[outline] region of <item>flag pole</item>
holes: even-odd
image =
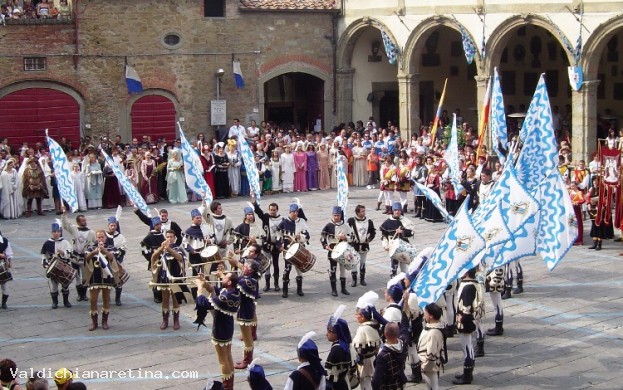
[[[437,111],[436,112],[433,124],[433,126],[430,133],[431,137],[431,141],[430,148],[434,148],[439,119],[440,120],[441,115],[443,103],[444,101],[447,84],[448,79],[446,78],[444,83],[444,87],[441,95]]]

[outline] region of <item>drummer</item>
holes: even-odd
[[[175,231],[171,229],[165,233],[165,239],[157,250],[154,251],[151,261],[152,279],[155,283],[160,284],[156,288],[162,292],[162,315],[163,321],[159,329],[164,330],[168,328],[170,307],[169,304],[169,297],[171,298],[173,309],[173,329],[177,331],[180,327],[179,318],[179,303],[175,294],[172,294],[171,283],[175,282],[174,278],[184,276],[185,264],[184,252],[180,246],[176,245],[176,235]]]
[[[63,207],[62,222],[63,229],[70,234],[73,238],[72,267],[77,270],[76,281],[76,288],[78,296],[77,301],[88,301],[87,292],[87,287],[83,285],[83,276],[85,272],[85,263],[84,259],[85,255],[85,248],[95,242],[95,232],[87,227],[87,219],[84,215],[80,214],[75,217],[76,225],[73,225],[69,220],[67,216],[67,211],[65,207]]]
[[[331,221],[325,225],[321,233],[320,241],[323,247],[327,252],[329,263],[329,273],[331,288],[331,296],[338,296],[336,284],[337,284],[336,276],[338,264],[338,261],[332,258],[332,253],[335,247],[341,242],[348,242],[352,236],[352,232],[349,225],[344,223],[343,212],[342,208],[338,206],[334,206],[332,212]],[[341,291],[342,295],[351,295],[346,289],[346,269],[343,263],[339,263]]]
[[[200,210],[195,208],[191,212],[192,221],[190,227],[184,232],[183,244],[184,248],[188,253],[189,261],[191,265],[195,264],[199,264],[203,262],[200,253],[205,246],[206,242],[202,228],[202,214]],[[196,277],[199,273],[203,273],[202,267],[192,267],[192,275]],[[191,292],[194,299],[196,300],[197,294],[197,287],[191,287]]]
[[[253,243],[248,246],[247,252],[247,256],[242,258],[240,262],[236,261],[234,257],[230,257],[229,262],[232,270],[238,268],[243,272],[239,279],[237,287],[240,292],[240,306],[237,316],[237,320],[240,327],[243,343],[244,341],[243,359],[235,364],[235,369],[246,369],[253,359],[254,341],[257,340],[257,327],[258,321],[256,307],[256,300],[259,296],[259,284],[258,282],[260,265],[258,257],[261,250],[260,245]]]
[[[202,207],[203,211],[203,217],[210,231],[210,238],[213,244],[217,245],[219,249],[219,253],[222,258],[226,257],[228,245],[232,244],[234,240],[233,231],[233,221],[223,213],[222,203],[214,201],[206,208],[205,199]],[[210,270],[212,271],[216,268]]]
[[[112,246],[107,245],[107,238],[104,230],[98,230],[96,233],[96,239],[95,243],[86,249],[84,278],[87,283],[90,296],[90,313],[92,324],[88,331],[96,330],[98,326],[98,301],[100,289],[102,292],[102,329],[106,330],[109,328],[108,324],[108,320],[110,308],[110,291],[114,285],[119,283],[119,268],[114,256],[116,249]]]
[[[71,267],[70,262],[72,247],[71,243],[62,237],[62,232],[60,224],[54,222],[51,227],[52,229],[52,237],[45,241],[41,249],[42,259],[42,265],[46,270],[50,266],[54,259],[61,261],[68,265],[73,270]],[[50,278],[49,284],[52,301],[52,309],[57,309],[58,305],[59,287],[58,281],[54,278]],[[68,308],[73,307],[69,301],[69,284],[66,286],[63,285],[61,290],[63,298],[63,305]]]
[[[352,244],[355,250],[359,253],[360,257],[359,269],[360,271],[360,283],[363,287],[367,285],[365,281],[366,268],[365,265],[368,253],[370,249],[370,242],[375,238],[376,232],[373,221],[366,217],[366,210],[364,205],[357,205],[355,209],[355,216],[348,219],[347,222],[353,232],[353,239]],[[351,287],[356,287],[357,283],[357,270],[356,268],[352,270],[352,280]]]
[[[392,215],[380,225],[380,229],[382,236],[382,245],[385,250],[388,251],[393,240],[398,239],[402,240],[407,243],[409,243],[408,238],[413,236],[413,231],[404,227],[402,220],[402,204],[399,202],[395,202],[392,206]],[[400,269],[402,273],[407,271],[408,264],[391,258],[391,271],[390,278],[393,278],[397,273],[398,266],[400,263]]]
[[[310,236],[307,223],[304,217],[300,217],[300,206],[294,202],[289,208],[288,217],[282,220],[277,227],[277,231],[282,234],[277,243],[278,248],[283,252],[287,251],[289,247],[295,243],[298,243],[304,246],[308,244]],[[283,278],[282,298],[287,298],[288,294],[289,276],[292,268],[292,264],[286,260]],[[302,285],[303,278],[302,273],[299,269],[295,267],[297,275],[296,279],[297,287],[297,295],[304,296]]]
[[[233,245],[234,247],[234,253],[243,256],[243,252],[248,248],[250,244],[258,243],[258,240],[261,240],[261,235],[262,231],[260,226],[256,224],[254,210],[252,207],[248,206],[244,208],[244,221],[234,229],[235,240]]]
[[[279,213],[279,206],[275,203],[270,203],[268,207],[268,212],[266,213],[262,210],[257,202],[254,193],[251,197],[255,212],[262,222],[262,227],[265,233],[263,243],[263,249],[270,253],[272,260],[274,283],[274,292],[280,292],[279,281],[279,258],[281,253],[277,245],[276,246],[279,236],[277,229],[283,218]],[[262,291],[266,292],[270,290],[270,273],[268,268],[264,276],[266,285]]]
[[[13,254],[11,246],[7,238],[0,233],[0,264],[3,264],[2,277],[0,280],[0,286],[2,293],[2,303],[1,305],[2,309],[7,309],[8,291],[8,281],[12,280],[12,277],[10,273],[11,265],[11,261]]]
[[[112,245],[116,248],[115,258],[121,270],[123,268],[122,266],[126,253],[127,249],[126,244],[127,240],[120,232],[119,223],[118,219],[114,216],[108,218],[108,230],[106,233],[107,238],[112,241]],[[121,306],[122,304],[121,300],[122,288],[121,286],[115,286],[115,302],[117,306]]]

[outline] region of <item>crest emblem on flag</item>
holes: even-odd
[[[581,67],[579,66],[569,66],[568,69],[568,73],[570,85],[573,90],[578,91],[581,89],[584,80],[583,79],[583,71]]]

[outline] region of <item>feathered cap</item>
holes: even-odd
[[[406,276],[404,272],[400,273],[388,281],[387,286],[387,293],[392,299],[397,304],[402,298],[404,291],[403,281]]]
[[[427,247],[422,249],[416,257],[409,265],[407,272],[407,277],[411,283],[416,279],[417,275],[424,264],[432,254],[435,248],[431,247]]]
[[[258,364],[259,358],[257,358],[252,361],[248,367],[248,379],[249,385],[252,390],[272,390],[273,388],[266,379],[264,370],[262,366]]]
[[[326,370],[325,372],[320,356],[319,358],[318,348],[315,342],[311,338],[317,334],[313,331],[310,331],[302,337],[298,344],[297,349],[298,356],[303,359],[309,362],[312,369],[312,376],[316,382],[314,383],[319,383],[322,376],[326,375]]]
[[[327,325],[327,329],[332,332],[336,334],[340,346],[345,352],[349,352],[349,345],[351,344],[352,340],[349,328],[347,322],[343,319],[341,317],[343,313],[347,306],[342,304],[336,310],[334,314],[330,317]]]

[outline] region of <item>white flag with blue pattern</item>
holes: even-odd
[[[492,91],[490,115],[490,126],[493,143],[493,147],[501,163],[504,164],[505,158],[504,153],[500,150],[500,146],[506,150],[508,147],[508,140],[505,107],[497,66],[494,70],[494,74]]]
[[[76,212],[78,209],[78,202],[72,177],[70,173],[71,171],[71,166],[64,151],[60,145],[48,135],[48,128],[45,131],[50,154],[59,191],[61,197],[69,206],[72,212]]]
[[[467,270],[477,265],[474,261],[476,257],[485,247],[485,239],[476,231],[467,208],[469,196],[463,203],[455,219],[445,232],[431,256],[422,268],[416,279],[412,282],[411,289],[418,295],[418,302],[421,308],[430,303],[436,302],[446,289],[449,283],[455,280]]]
[[[512,238],[512,234],[505,221],[503,214],[501,200],[483,222],[475,227],[477,232],[485,239],[486,247],[488,248],[502,244]]]
[[[447,223],[452,221],[455,219],[447,211],[443,205],[439,196],[436,192],[425,186],[421,184],[416,181],[413,181],[414,185],[413,189],[415,190],[416,188],[420,190],[422,194],[426,196],[439,211],[442,215]]]
[[[134,185],[130,181],[121,170],[118,165],[114,161],[104,150],[100,148],[100,151],[104,157],[108,165],[112,170],[126,194],[136,207],[137,207],[147,216],[151,217],[149,209],[144,199],[140,193]]]
[[[213,199],[213,195],[203,175],[203,166],[197,152],[188,141],[179,122],[177,123],[180,134],[182,155],[186,183],[191,190],[197,194],[205,198],[206,204],[210,205]]]
[[[515,231],[533,215],[539,211],[540,207],[539,203],[536,198],[531,195],[519,182],[515,175],[514,167],[508,167],[508,174],[505,181],[505,186],[509,189],[501,197],[504,219],[511,232]]]
[[[527,256],[532,256],[536,254],[536,236],[538,233],[540,218],[540,213],[535,213],[524,222],[518,229],[513,232],[513,239],[509,240],[500,247],[494,248],[496,252],[495,256],[484,256],[485,268],[488,272],[496,268],[502,267],[506,264]]]
[[[339,154],[336,162],[337,166],[337,205],[341,207],[345,212],[348,201],[349,188],[348,183],[347,177],[344,166],[346,157]]]
[[[247,175],[248,180],[251,191],[255,194],[256,200],[259,201],[261,197],[261,189],[259,177],[259,173],[255,161],[253,153],[248,145],[243,134],[239,133],[238,138],[241,154],[242,159],[246,169]]]
[[[516,164],[516,171],[518,180],[529,191],[533,191],[558,164],[558,149],[553,126],[550,102],[545,82],[544,73],[540,78],[520,133],[520,140],[524,143]]]

